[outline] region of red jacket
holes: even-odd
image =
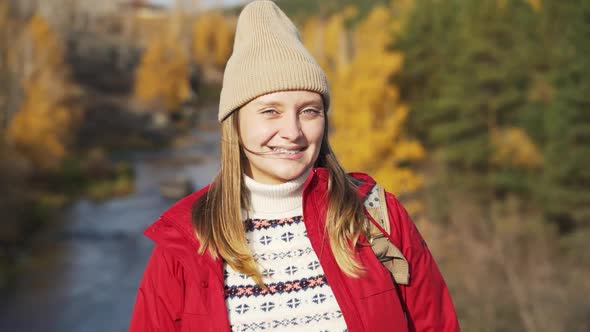
[[[393,284],[388,272],[377,259],[369,246],[358,246],[356,253],[366,272],[361,278],[353,278],[345,275],[337,265],[327,239],[322,239],[327,205],[326,195],[328,176],[328,170],[317,167],[306,181],[303,194],[303,207],[304,221],[310,241],[319,259],[350,332],[409,331],[455,332],[459,330],[456,314],[446,285],[424,241],[405,210],[392,194],[386,194],[392,233],[391,239],[407,258],[410,268],[410,283],[406,286]],[[138,291],[130,328],[131,332],[170,331],[230,331],[224,293],[223,265],[221,260],[214,260],[208,255],[197,255],[199,245],[191,225],[191,208],[195,200],[206,192],[207,187],[181,200],[169,209],[152,225],[144,233],[156,243],[148,263]],[[364,196],[376,182],[365,174],[352,174],[364,182],[358,189],[359,195]]]

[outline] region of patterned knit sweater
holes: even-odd
[[[258,287],[251,278],[235,271],[229,266],[224,266],[225,282],[225,293],[230,323],[233,331],[346,331],[346,325],[339,307],[308,237],[302,215],[302,197],[303,185],[309,172],[292,181],[276,185],[261,184],[245,176],[245,183],[251,194],[251,206],[249,211],[244,211],[247,240],[262,273],[269,292]]]

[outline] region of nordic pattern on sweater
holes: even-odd
[[[232,331],[346,331],[346,325],[328,282],[325,278],[323,270],[307,236],[305,225],[301,216],[283,218],[271,219],[261,218],[245,220],[246,237],[263,275],[268,290],[264,290],[253,282],[251,278],[236,271],[225,265],[225,292]]]

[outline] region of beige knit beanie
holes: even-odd
[[[233,52],[227,63],[224,74],[219,108],[218,121],[223,121],[230,113],[259,96],[273,92],[291,90],[306,90],[320,93],[323,97],[327,111],[330,103],[329,88],[325,74],[318,64],[302,44],[298,30],[291,21],[273,1],[253,1],[244,7],[239,17],[236,30]]]

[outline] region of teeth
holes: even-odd
[[[275,151],[280,153],[291,154],[295,154],[299,152],[301,150],[299,149],[292,150],[281,148],[271,148]]]

